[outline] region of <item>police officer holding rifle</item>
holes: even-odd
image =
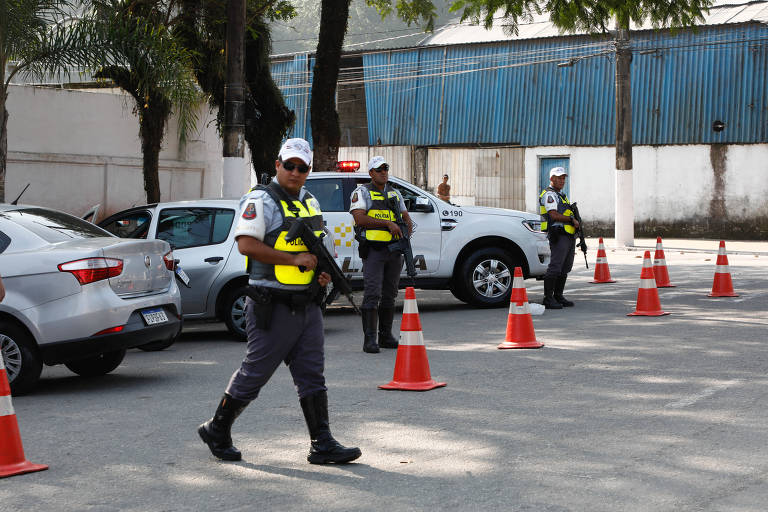
[[[358,187],[352,194],[350,211],[354,218],[356,237],[359,243],[359,253],[363,263],[364,287],[364,296],[361,308],[364,337],[363,350],[367,353],[378,353],[381,348],[397,348],[398,342],[392,334],[395,299],[397,295],[404,256],[402,250],[389,250],[390,245],[410,236],[413,226],[400,193],[389,184],[389,165],[382,156],[375,156],[368,162],[368,169],[371,181]],[[398,225],[398,212],[405,224]]]
[[[292,236],[288,236],[299,219],[320,237],[323,225],[322,214],[317,200],[303,187],[312,163],[312,151],[304,139],[289,139],[283,144],[276,162],[276,178],[267,186],[259,186],[243,197],[235,235],[240,253],[248,257],[249,283],[251,287],[245,310],[247,339],[246,355],[239,368],[232,376],[213,417],[198,427],[198,434],[216,458],[227,460],[241,460],[241,453],[232,443],[231,428],[235,420],[250,402],[254,400],[282,361],[286,363],[292,375],[311,438],[311,445],[307,461],[316,464],[351,462],[361,456],[361,449],[344,447],[332,437],[329,426],[327,392],[324,375],[324,346],[323,325],[320,304],[324,298],[324,288],[332,280],[328,272],[316,272],[319,258],[311,253],[295,229]]]

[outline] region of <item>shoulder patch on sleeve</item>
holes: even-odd
[[[553,198],[550,194],[547,199],[547,203],[551,203],[555,202],[554,198]]]
[[[352,196],[351,201],[353,202],[357,202],[359,199],[357,190],[355,190]]]
[[[256,218],[257,214],[256,210],[255,203],[251,201],[246,206],[242,214],[243,219],[252,220]]]

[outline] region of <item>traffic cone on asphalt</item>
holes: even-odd
[[[739,295],[734,293],[725,247],[725,241],[720,241],[720,242],[712,290],[708,297],[738,297]]]
[[[654,275],[654,272],[650,257],[650,251],[645,251],[643,265],[641,272],[641,282],[638,290],[636,310],[632,313],[630,313],[626,316],[657,316],[668,315],[669,313],[661,310],[659,298]]]
[[[665,257],[662,245],[661,237],[657,237],[656,246],[653,263],[653,270],[657,288],[666,287],[676,287],[670,281],[666,264]]]
[[[405,390],[424,391],[447,385],[443,382],[436,382],[431,377],[426,350],[423,339],[422,329],[415,296],[414,287],[407,287],[405,295],[403,310],[403,316],[400,328],[400,336],[395,365],[393,379],[389,384],[377,386],[381,389],[390,390]]]
[[[515,267],[513,282],[513,287],[511,292],[507,326],[506,331],[505,341],[497,346],[498,349],[539,348],[545,345],[536,340],[526,289],[523,280],[523,275],[521,267]]]
[[[0,478],[48,469],[48,465],[34,464],[26,460],[25,457],[18,427],[17,419],[12,405],[10,388],[7,377],[2,354],[0,354]]]
[[[611,277],[606,254],[603,238],[599,238],[599,243],[595,267],[593,283],[614,283],[615,281]]]

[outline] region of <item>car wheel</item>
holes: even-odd
[[[42,360],[32,338],[25,330],[14,324],[6,321],[0,321],[0,347],[4,361],[7,376],[13,396],[29,392],[36,385],[42,370]]]
[[[245,318],[245,314],[246,286],[241,286],[231,291],[225,300],[222,306],[222,312],[226,326],[231,334],[240,341],[245,341],[247,337],[246,333]]]
[[[126,350],[125,349],[108,352],[91,357],[67,363],[64,365],[73,372],[84,377],[93,377],[108,374],[119,366],[125,356]]]
[[[514,267],[518,266],[512,256],[501,248],[484,248],[473,253],[464,263],[462,267],[460,296],[466,297],[466,302],[476,306],[491,307],[506,305],[509,301],[513,279]]]

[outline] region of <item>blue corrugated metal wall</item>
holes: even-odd
[[[477,143],[518,143],[524,146],[557,145],[614,145],[615,134],[614,54],[609,40],[576,36],[552,39],[377,52],[364,55],[367,106],[370,144],[433,145]],[[635,144],[742,143],[767,142],[768,106],[766,100],[768,73],[768,27],[758,24],[698,28],[694,31],[634,33],[632,70],[633,140]],[[722,120],[727,126],[721,133],[711,130],[713,121]],[[576,58],[572,66],[557,65]]]
[[[289,133],[289,137],[300,137],[308,140],[312,145],[310,117],[310,96],[312,81],[312,67],[314,63],[314,58],[310,59],[307,54],[298,54],[291,60],[273,63],[271,67],[273,79],[282,92],[287,106],[295,112],[296,116],[295,124]]]

